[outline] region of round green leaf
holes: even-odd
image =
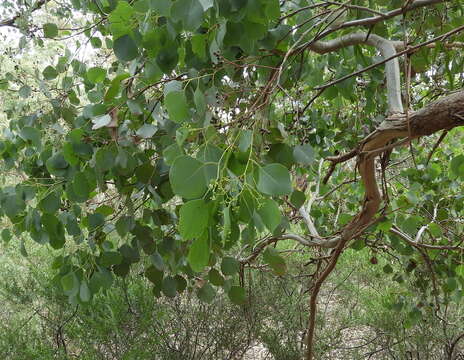
[[[208,276],[209,280],[213,285],[218,286],[223,286],[225,281],[219,271],[213,268],[209,271]]]
[[[96,67],[91,67],[87,72],[87,79],[93,83],[98,83],[103,82],[106,76],[106,70],[102,68]]]
[[[39,206],[44,212],[52,214],[53,213],[57,212],[60,207],[60,198],[54,193],[50,194],[40,201]]]
[[[269,164],[259,169],[259,178],[257,186],[258,190],[263,193],[272,196],[287,195],[292,192],[292,188],[290,174],[288,170],[284,166],[280,164]]]
[[[451,160],[450,164],[450,168],[452,172],[452,173],[461,178],[464,179],[464,155],[458,155]]]
[[[182,205],[182,206],[179,212],[180,219],[179,220],[179,228],[180,234],[184,240],[188,240],[200,237],[206,229],[208,225],[209,217],[209,207],[202,198],[197,200],[192,200]]]
[[[240,266],[239,262],[234,258],[230,257],[224,257],[221,264],[221,270],[224,275],[229,276],[233,275],[239,272]]]
[[[171,15],[174,20],[178,22],[182,22],[185,30],[193,31],[197,29],[201,24],[203,19],[203,7],[199,0],[178,0],[171,6]]]
[[[228,293],[228,295],[230,299],[234,304],[241,305],[245,304],[246,300],[246,296],[245,289],[239,286],[232,286]]]
[[[189,119],[189,110],[187,102],[184,91],[170,91],[165,97],[164,104],[168,112],[170,120],[177,123],[181,123]]]
[[[47,80],[51,80],[55,79],[58,75],[58,73],[55,68],[51,66],[47,66],[43,71],[42,73],[45,79]]]
[[[306,199],[304,192],[298,190],[294,190],[291,195],[290,199],[290,203],[296,208],[299,209],[305,203]]]
[[[52,23],[47,23],[43,25],[43,29],[45,37],[49,38],[53,38],[57,36],[58,34],[58,28],[56,24]]]
[[[177,282],[175,278],[168,276],[163,279],[162,286],[162,292],[168,297],[175,297],[177,292]]]
[[[198,290],[197,295],[200,300],[206,303],[211,303],[214,299],[216,295],[216,291],[214,289],[210,284],[206,282],[202,287]]]
[[[207,189],[208,184],[204,172],[204,164],[201,162],[189,156],[181,156],[176,158],[171,168],[169,173],[171,186],[174,193],[185,198],[190,199],[198,198],[204,195]]]
[[[138,56],[138,48],[133,39],[129,35],[125,35],[120,37],[114,41],[113,47],[116,57],[121,61],[130,61],[134,59]]]
[[[66,295],[72,296],[77,294],[79,290],[79,281],[77,277],[74,272],[69,272],[68,274],[64,275],[61,279],[61,284],[64,291]]]
[[[314,161],[314,151],[310,145],[306,144],[302,145],[296,145],[293,151],[293,155],[295,159],[295,161],[303,165],[311,165]]]
[[[258,209],[258,213],[260,216],[262,221],[266,227],[272,233],[282,221],[282,217],[281,213],[277,204],[274,200],[270,199],[266,199],[263,205]]]
[[[188,255],[188,261],[193,271],[197,272],[201,272],[208,265],[210,253],[208,237],[203,236],[195,240],[194,240],[190,247]]]
[[[149,281],[156,285],[160,285],[162,281],[163,277],[163,272],[158,270],[153,266],[149,266],[145,271],[145,275]]]
[[[79,296],[82,302],[89,302],[91,298],[91,293],[86,280],[85,282],[85,280],[81,282],[79,293]]]
[[[27,85],[23,85],[19,90],[18,92],[21,97],[23,98],[27,98],[31,95],[32,89]]]

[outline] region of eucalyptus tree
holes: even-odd
[[[461,301],[464,282],[461,188],[464,177],[464,159],[458,126],[464,125],[463,57],[463,2],[436,0],[353,1],[203,0],[73,0],[66,2],[43,0],[28,2],[5,2],[0,28],[11,28],[19,42],[16,55],[51,44],[65,44],[53,62],[37,69],[29,79],[2,72],[1,87],[5,94],[17,91],[17,102],[32,101],[28,111],[4,109],[9,118],[0,146],[4,170],[16,171],[22,180],[1,189],[1,213],[13,224],[2,231],[3,240],[30,239],[51,248],[58,282],[72,304],[88,303],[94,294],[110,286],[114,276],[125,276],[141,264],[156,296],[170,296],[195,288],[201,301],[210,301],[218,290],[227,294],[233,303],[246,307],[243,271],[253,262],[262,261],[279,277],[288,271],[277,242],[293,242],[311,261],[309,313],[307,336],[307,360],[315,356],[314,339],[318,294],[345,249],[369,247],[376,256],[390,256],[404,266],[404,273],[393,274],[391,265],[384,266],[385,276],[414,277],[420,292],[395,305],[409,306],[411,322],[418,321],[424,304],[439,311],[441,305]],[[90,44],[94,54],[78,57],[78,49],[88,49]],[[419,139],[442,132],[434,141]]]

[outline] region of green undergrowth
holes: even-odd
[[[55,273],[48,264],[50,254],[46,248],[28,244],[28,257],[20,256],[15,243],[1,246],[0,267],[3,279],[0,289],[0,354],[4,360],[81,359],[217,359],[250,357],[253,350],[274,359],[288,360],[301,358],[308,313],[309,282],[302,281],[308,274],[308,268],[299,265],[310,259],[309,253],[283,252],[288,268],[287,275],[277,276],[268,268],[245,270],[243,278],[248,300],[244,306],[233,305],[221,292],[208,304],[199,300],[194,289],[172,299],[155,297],[141,269],[136,269],[125,279],[118,278],[110,289],[94,297],[90,305],[77,307],[69,306],[67,298],[53,284]],[[389,264],[397,272],[397,264],[366,249],[358,250],[349,249],[343,255],[320,296],[319,307],[317,350],[321,359],[362,359],[372,353],[380,359],[401,359],[410,354],[416,359],[442,359],[446,345],[459,334],[459,320],[462,316],[462,309],[449,306],[446,310],[446,324],[438,318],[434,308],[426,304],[422,306],[420,319],[411,319],[412,305],[399,305],[401,298],[415,289],[393,280],[395,274],[385,274],[384,267]],[[295,250],[288,243],[278,246],[279,251]]]

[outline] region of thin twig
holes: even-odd
[[[438,140],[434,145],[432,149],[427,158],[426,162],[426,166],[428,165],[433,155],[433,154],[439,146],[446,136],[448,134],[449,130],[444,130],[440,136]]]

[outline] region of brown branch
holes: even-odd
[[[340,163],[345,162],[358,155],[359,151],[359,147],[357,147],[345,154],[333,157],[329,157],[325,159],[331,162],[330,168],[329,168],[328,172],[321,183],[326,184],[330,178],[332,174],[335,169],[336,165]]]
[[[12,17],[12,18],[0,21],[0,27],[10,26],[11,27],[17,27],[15,24],[16,20],[24,15],[24,13],[17,13],[17,14]],[[39,9],[44,5],[50,1],[51,0],[39,0],[36,4],[30,11],[31,12],[33,12]]]
[[[342,239],[337,246],[332,254],[330,262],[321,274],[317,279],[312,289],[310,299],[310,311],[308,323],[307,340],[307,349],[306,360],[312,360],[314,355],[314,347],[313,349],[314,342],[315,324],[317,312],[317,300],[320,289],[322,285],[327,278],[334,269],[342,252],[345,245],[349,239]]]
[[[341,162],[358,154],[358,167],[365,190],[365,194],[362,209],[341,232],[340,240],[332,255],[331,260],[316,281],[310,299],[310,313],[308,326],[307,349],[306,360],[312,360],[314,356],[314,341],[315,321],[317,313],[317,297],[323,283],[333,270],[344,247],[347,242],[363,233],[365,229],[376,221],[375,216],[380,207],[381,199],[375,173],[375,162],[379,149],[383,149],[388,143],[398,138],[415,138],[432,134],[438,131],[464,125],[464,121],[452,114],[459,114],[464,111],[464,89],[436,101],[407,117],[399,114],[388,118],[372,133],[365,138],[356,149],[345,155],[334,158],[334,162]],[[419,244],[403,236],[411,245],[422,248],[464,251],[464,248],[453,246],[439,246]],[[397,145],[403,142],[399,141]]]
[[[444,130],[440,136],[438,140],[434,145],[432,149],[427,158],[426,162],[426,166],[428,165],[433,155],[433,154],[439,146],[444,139],[448,133],[448,130]]]

